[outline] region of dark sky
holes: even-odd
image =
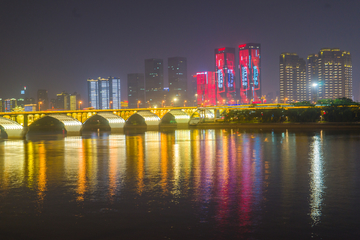
[[[305,59],[308,54],[316,53],[323,47],[338,48],[351,52],[353,63],[353,92],[355,99],[359,100],[360,54],[360,1],[356,0],[268,0],[228,1],[224,0],[190,1],[169,0],[145,1],[130,0],[126,1],[95,0],[73,1],[31,1],[1,0],[0,8],[0,98],[19,97],[21,86],[27,86],[31,96],[35,97],[37,89],[42,88],[48,89],[50,99],[63,90],[70,92],[78,91],[87,100],[86,78],[116,76],[121,78],[124,99],[127,73],[144,72],[144,58],[163,58],[166,67],[168,57],[179,56],[187,57],[189,77],[199,71],[214,70],[214,49],[220,47],[237,47],[240,43],[257,42],[262,44],[262,94],[279,90],[279,55],[283,52],[295,52]]]

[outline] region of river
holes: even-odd
[[[80,137],[44,136],[21,140],[0,140],[0,239],[299,239],[360,239],[360,131],[323,130],[301,131],[285,130],[270,130],[208,129],[204,130],[178,130],[166,132],[147,132],[140,134],[92,134]]]

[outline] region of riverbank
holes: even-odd
[[[214,122],[210,123],[201,123],[194,126],[189,126],[190,129],[201,129],[224,128],[229,128],[250,129],[360,129],[360,123],[350,123],[346,122],[330,123],[292,123],[235,123]]]

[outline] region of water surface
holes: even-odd
[[[211,130],[179,130],[172,132],[147,132],[143,134],[124,135],[91,135],[83,137],[64,137],[34,138],[26,140],[4,140],[0,142],[0,239],[205,239],[360,239],[360,132],[348,131],[302,131],[280,130],[274,131],[223,129]]]

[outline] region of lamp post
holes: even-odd
[[[173,102],[174,101],[173,107],[174,106],[175,106],[178,99],[176,98],[174,98]]]
[[[165,100],[162,100],[162,106],[163,108],[165,104]]]
[[[40,100],[39,105],[39,111],[41,111],[41,106],[42,102]]]
[[[184,100],[184,108],[186,106],[187,100]]]
[[[81,107],[82,101],[79,101],[79,110],[81,110]]]
[[[141,102],[139,99],[137,103],[137,107],[138,109]]]

